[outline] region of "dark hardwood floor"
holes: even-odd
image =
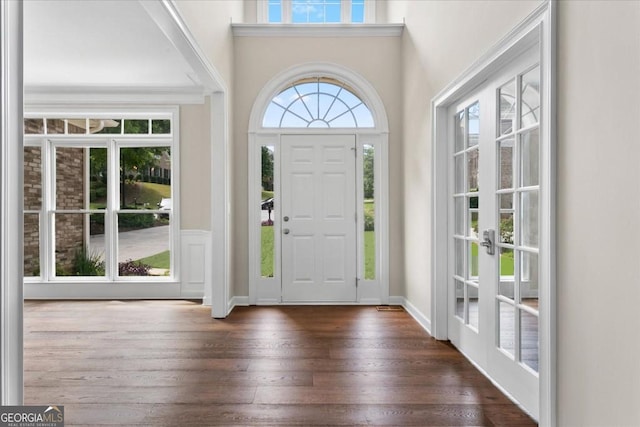
[[[460,354],[449,344],[434,340],[405,312],[377,311],[375,307],[325,306],[237,307],[226,320],[211,320],[209,308],[187,301],[30,301],[25,303],[25,404],[65,405],[66,425],[231,426],[389,425],[398,426],[513,426],[536,425],[531,419],[505,397]]]

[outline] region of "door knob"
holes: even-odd
[[[290,221],[289,220],[289,217],[288,216],[284,216],[283,220],[286,222]]]
[[[286,228],[283,230],[284,235],[285,234],[289,234],[290,232],[290,230]]]

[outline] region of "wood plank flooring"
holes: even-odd
[[[30,301],[25,303],[25,404],[59,404],[65,406],[66,425],[187,426],[309,426],[313,425],[458,426],[530,426],[536,424],[505,397],[449,344],[434,340],[405,312],[379,312],[374,307],[324,306],[238,307],[224,320],[210,319],[209,308],[187,301]]]

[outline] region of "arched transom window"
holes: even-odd
[[[307,78],[296,82],[282,91],[272,99],[266,110],[263,120],[263,127],[268,128],[374,128],[373,116],[370,110],[361,99],[345,84],[333,79],[325,78]]]

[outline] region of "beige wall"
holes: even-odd
[[[637,304],[640,299],[640,145],[638,139],[640,115],[640,2],[593,2],[561,2],[559,10],[558,77],[558,330],[558,369],[560,424],[564,426],[640,425],[640,318]]]
[[[181,106],[181,209],[181,228],[210,230],[211,175],[211,149],[210,134],[211,130],[209,105]],[[230,27],[230,22],[243,22],[244,7],[242,0],[204,1],[181,0],[176,3],[180,13],[201,48],[222,78],[227,89],[227,95],[231,97],[230,89],[233,84],[233,38]],[[232,142],[232,133],[229,138]]]
[[[637,99],[640,94],[640,2],[592,2],[563,2],[559,3],[558,82],[558,309],[558,400],[559,426],[640,425],[640,342],[637,303],[640,299],[640,233],[639,170],[640,146],[637,139],[640,109]],[[404,123],[405,151],[403,161],[404,180],[405,262],[406,296],[419,309],[430,316],[429,260],[430,256],[429,220],[421,213],[430,211],[430,112],[429,100],[537,6],[537,2],[433,2],[390,2],[390,21],[406,18],[407,26],[403,43]]]
[[[404,175],[403,202],[404,233],[405,237],[404,256],[406,298],[430,319],[431,313],[431,290],[429,284],[431,272],[431,175],[431,99],[459,75],[540,3],[536,1],[507,2],[503,1],[388,1],[388,13],[390,22],[405,22],[406,26],[403,39],[403,104],[404,114],[403,127],[405,147],[401,170]]]
[[[210,111],[208,98],[204,105],[186,105],[180,107],[180,168],[181,224],[180,228],[184,230],[211,230],[211,172]]]
[[[235,224],[232,235],[238,246],[234,253],[235,261],[234,269],[236,276],[234,295],[248,295],[247,174],[247,134],[251,109],[259,92],[269,80],[290,67],[308,62],[330,62],[347,67],[361,75],[371,83],[383,101],[389,120],[390,174],[391,266],[391,295],[401,295],[403,291],[402,238],[401,208],[402,200],[401,162],[402,158],[401,111],[401,81],[398,77],[401,73],[401,39],[397,37],[365,38],[272,38],[238,37],[235,41],[234,129],[233,156],[234,170],[233,181],[233,207]]]

